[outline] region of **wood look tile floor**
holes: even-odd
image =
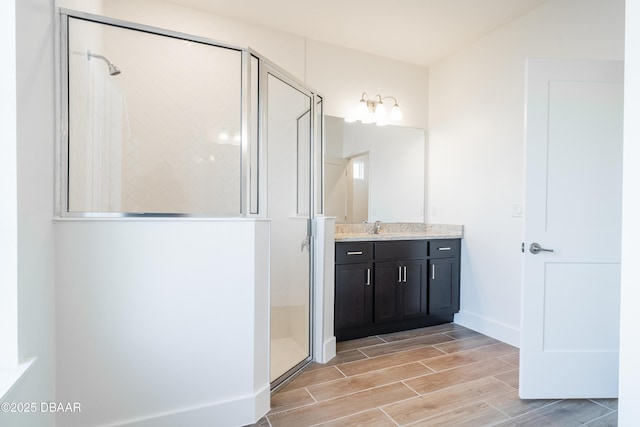
[[[271,397],[271,411],[255,425],[260,427],[351,426],[382,427],[391,426],[588,426],[592,427],[617,426],[617,399],[537,400],[521,400],[518,396],[518,349],[455,324],[437,326],[338,343],[336,357],[326,365],[313,363]]]

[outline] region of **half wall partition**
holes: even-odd
[[[70,220],[91,217],[109,219],[125,218],[140,219],[173,217],[177,220],[229,218],[270,219],[271,383],[276,387],[312,359],[312,219],[322,211],[322,98],[253,51],[194,36],[77,12],[61,11],[62,43],[61,55],[62,119],[57,215]]]

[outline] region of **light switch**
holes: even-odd
[[[522,205],[519,203],[512,203],[512,209],[511,213],[512,217],[522,217],[523,213],[522,209]]]

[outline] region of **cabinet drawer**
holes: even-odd
[[[373,243],[369,242],[354,242],[352,243],[336,243],[335,250],[335,262],[343,264],[346,263],[367,262],[372,260],[373,256]]]
[[[459,256],[460,250],[460,241],[456,239],[446,239],[444,240],[431,240],[429,243],[429,256],[432,258],[443,258],[454,257]]]
[[[420,258],[426,258],[427,254],[427,240],[408,240],[404,241],[395,241],[375,242],[375,260],[381,260],[413,259]]]

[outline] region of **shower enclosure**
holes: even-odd
[[[226,45],[198,37],[82,13],[62,11],[62,67],[63,141],[60,154],[58,205],[59,215],[70,218],[91,217],[110,218],[114,217],[239,218],[270,220],[270,354],[272,388],[277,386],[312,359],[312,220],[322,209],[322,98],[253,51]]]

